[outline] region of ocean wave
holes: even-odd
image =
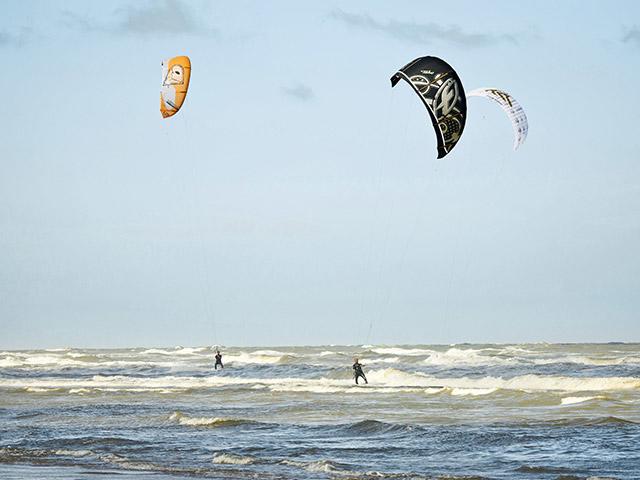
[[[582,397],[576,396],[571,396],[569,397],[565,397],[561,399],[561,405],[572,405],[586,402],[597,399],[603,399],[607,397],[599,396],[586,396]]]
[[[598,417],[585,417],[567,418],[555,419],[543,422],[544,425],[549,425],[562,427],[571,426],[589,427],[596,426],[610,426],[640,425],[640,423],[614,416],[600,416]]]
[[[280,461],[280,464],[302,469],[314,473],[329,474],[331,478],[360,479],[364,480],[383,479],[429,480],[433,480],[434,476],[428,476],[421,474],[409,472],[405,473],[397,473],[374,471],[359,471],[355,470],[349,465],[326,459],[309,461],[295,460],[288,459]],[[447,475],[446,477],[439,477],[437,478],[452,480],[487,480],[483,477],[471,476],[451,476]]]
[[[476,349],[452,347],[444,351],[429,349],[412,348],[390,347],[379,347],[371,349],[371,352],[386,355],[394,355],[397,360],[389,363],[395,363],[402,357],[409,362],[418,360],[427,365],[440,366],[465,366],[488,365],[497,365],[514,364],[519,363],[517,359],[500,356],[488,355],[482,352],[496,349]],[[420,361],[418,357],[426,357]],[[417,359],[411,360],[412,357]]]
[[[618,390],[635,390],[640,389],[640,378],[630,377],[576,377],[535,375],[531,374],[518,376],[508,379],[497,377],[470,378],[466,377],[456,378],[441,378],[428,376],[419,372],[411,373],[389,368],[381,370],[375,370],[369,373],[368,377],[371,383],[381,383],[386,385],[407,386],[427,386],[440,385],[453,388],[517,390],[528,391],[595,391]]]
[[[153,349],[148,349],[141,352],[140,353],[140,354],[145,355],[173,355],[173,351],[164,350],[160,349],[152,348]]]
[[[390,357],[386,358],[375,358],[367,359],[363,358],[362,361],[364,364],[368,365],[384,363],[397,363],[401,360],[400,359],[399,357]]]
[[[497,365],[512,364],[516,362],[515,359],[484,355],[480,353],[482,350],[466,349],[451,348],[444,352],[434,352],[430,354],[428,358],[423,361],[425,364],[442,366],[453,365],[463,365],[467,366],[480,365]]]
[[[388,423],[376,420],[363,420],[358,422],[341,425],[337,428],[343,433],[358,435],[388,434],[392,433],[405,433],[415,431],[417,427],[409,425],[401,424]]]
[[[523,473],[542,474],[568,474],[575,472],[571,469],[560,467],[538,466],[530,466],[524,465],[514,470],[517,472]],[[580,478],[578,477],[568,477],[571,478]],[[592,480],[596,477],[590,477]],[[567,478],[566,476],[561,478]]]
[[[548,358],[534,358],[530,359],[530,362],[537,365],[563,364],[563,363],[594,366],[609,366],[632,365],[640,364],[640,357],[633,355],[626,355],[618,358],[606,357],[590,357],[582,355],[568,355],[564,354]]]
[[[92,390],[87,388],[79,388],[75,389],[69,389],[69,393],[71,394],[75,394],[82,395],[88,394],[92,392]]]
[[[56,455],[64,456],[79,457],[85,457],[89,456],[94,455],[94,453],[88,450],[69,450],[62,449],[58,450],[55,450],[53,453]]]
[[[23,462],[27,462],[41,459],[50,455],[51,451],[40,449],[28,449],[17,447],[0,447],[0,464],[6,463]]]
[[[62,388],[56,387],[25,387],[24,390],[25,391],[29,393],[47,393],[62,392],[63,390]]]
[[[240,352],[236,354],[227,354],[223,359],[226,363],[233,364],[272,364],[287,363],[296,359],[295,355],[282,352],[267,350],[259,350],[261,351],[247,352]]]
[[[563,351],[535,346],[528,348],[521,346],[478,346],[474,348],[464,345],[445,348],[438,346],[372,346],[360,354],[365,365],[375,366],[388,364],[421,365],[445,368],[497,366],[506,368],[513,366],[515,371],[520,366],[529,370],[536,366],[572,364],[599,367],[619,367],[640,365],[640,353],[632,349],[618,351],[600,348]],[[171,348],[157,348],[117,350],[59,349],[24,351],[0,351],[0,368],[14,369],[56,370],[75,368],[98,369],[120,369],[125,371],[129,368],[168,368],[174,370],[205,369],[213,362],[212,347],[186,347],[179,346]],[[354,351],[332,347],[328,349],[250,349],[240,350],[228,349],[223,352],[225,363],[232,365],[260,365],[301,364],[312,366],[331,365],[342,358],[357,355]]]
[[[259,378],[209,375],[200,377],[184,376],[169,376],[147,377],[116,375],[95,375],[89,378],[0,378],[0,388],[22,389],[35,393],[44,391],[39,389],[79,389],[83,388],[100,389],[113,392],[122,391],[138,392],[153,391],[170,393],[174,392],[222,387],[252,388],[261,384],[275,391],[304,391],[320,393],[358,392],[359,388],[354,385],[349,373],[346,370],[341,378],[305,378],[285,377]],[[492,389],[525,391],[596,392],[622,390],[640,390],[640,379],[635,377],[575,377],[535,375],[531,374],[507,378],[489,376],[477,378],[464,377],[456,378],[436,377],[417,372],[408,372],[392,368],[369,370],[367,374],[369,385],[361,389],[365,392],[394,393],[393,387],[404,389],[429,389],[438,388],[478,390]]]
[[[235,465],[247,465],[252,464],[257,462],[256,458],[248,456],[244,456],[231,454],[220,453],[214,455],[212,462],[216,464]]]
[[[253,355],[264,356],[273,356],[277,357],[280,356],[293,355],[289,353],[273,350],[256,350],[249,353]]]
[[[60,355],[52,354],[47,355],[37,354],[9,354],[0,359],[0,368],[32,369],[37,370],[54,370],[69,368],[101,369],[110,368],[143,367],[166,367],[171,368],[182,364],[176,361],[162,361],[150,359],[144,360],[117,360],[109,359],[109,357],[83,353],[73,352],[66,352]]]
[[[328,460],[307,461],[291,460],[282,460],[281,464],[300,468],[310,472],[319,473],[334,473],[332,474],[340,473],[344,475],[357,475],[358,473],[346,469],[338,463]]]
[[[435,352],[434,350],[426,349],[407,348],[395,347],[377,347],[375,348],[371,348],[372,352],[380,354],[384,354],[400,356],[423,356],[430,355]]]
[[[499,388],[451,388],[450,392],[452,396],[481,396],[488,395],[497,391]]]
[[[457,346],[452,346],[444,351],[428,348],[413,348],[386,346],[371,347],[370,351],[375,353],[403,357],[427,357],[421,361],[428,365],[445,366],[506,365],[545,365],[569,363],[596,366],[606,366],[635,365],[640,364],[640,357],[637,353],[608,351],[591,355],[575,353],[558,352],[554,354],[547,349],[539,350],[528,349],[521,346],[506,345],[502,346],[475,348],[461,348]]]
[[[208,427],[214,427],[237,426],[239,425],[256,423],[250,420],[213,417],[190,417],[178,411],[171,413],[168,419],[170,421],[175,422],[181,425],[189,426]]]
[[[421,393],[438,393],[430,388],[408,387],[385,387],[381,386],[377,387],[370,384],[365,384],[361,383],[357,385],[350,381],[349,384],[345,386],[315,385],[311,384],[289,385],[272,385],[268,387],[272,392],[308,393],[329,394],[338,393],[354,395],[373,394]],[[437,391],[441,391],[441,388],[436,388]]]
[[[268,388],[273,392],[278,392],[319,393],[325,394],[338,393],[345,393],[351,388],[344,386],[334,386],[325,384],[325,385],[320,384],[316,385],[312,384],[283,384],[281,385],[269,385]]]
[[[55,367],[53,368],[76,366],[82,366],[86,363],[76,359],[69,358],[65,355],[48,355],[36,354],[32,355],[24,354],[9,354],[0,360],[0,367],[5,368],[9,368],[30,367],[34,368],[41,367]]]
[[[172,350],[159,349],[155,348],[145,350],[139,353],[141,354],[146,355],[197,355],[201,353],[199,352],[208,351],[207,347],[176,347]]]
[[[104,462],[109,464],[116,465],[124,469],[138,471],[172,472],[178,473],[184,471],[181,469],[176,469],[147,462],[130,459],[124,456],[113,453],[99,454],[99,459]]]

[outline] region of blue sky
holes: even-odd
[[[9,71],[0,76],[3,103],[0,178],[0,348],[222,344],[246,345],[640,340],[640,139],[636,132],[639,118],[640,6],[637,2],[250,2],[147,1],[125,2],[4,2],[0,24],[0,55]],[[467,90],[491,85],[510,91],[525,108],[531,127],[523,148],[513,153],[511,126],[501,110],[487,100],[472,98],[465,133],[455,150],[443,160],[436,160],[436,140],[423,106],[405,83],[391,90],[388,77],[409,61],[424,54],[442,57],[456,68]],[[158,110],[161,60],[183,53],[192,57],[192,81],[185,105],[177,116],[163,121]]]

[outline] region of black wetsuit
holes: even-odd
[[[358,384],[358,379],[361,378],[365,381],[365,384],[369,384],[364,374],[362,369],[362,365],[358,362],[357,362],[353,364],[355,383]]]
[[[222,355],[219,353],[218,352],[215,356],[215,364],[214,369],[217,370],[218,365],[222,368],[224,368],[222,361]]]

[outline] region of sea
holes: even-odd
[[[158,348],[94,349],[71,348],[0,352],[0,478],[115,479],[323,479],[640,479],[640,344],[533,344],[390,345],[247,347],[220,346],[225,369],[214,370],[215,346],[181,346]],[[355,357],[363,364],[368,384],[354,384],[352,364]]]

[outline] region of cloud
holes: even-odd
[[[640,46],[640,28],[636,26],[633,27],[629,29],[628,29],[627,33],[623,36],[622,41],[625,43],[633,43]]]
[[[98,31],[96,30],[106,31],[107,29],[86,18],[64,9],[61,13],[61,21],[62,25],[71,28],[79,29],[85,31]]]
[[[5,47],[22,47],[32,39],[33,33],[31,29],[27,27],[23,27],[17,32],[12,32],[4,30],[0,30],[0,48]]]
[[[176,0],[163,0],[148,4],[145,8],[131,7],[119,10],[123,18],[118,26],[119,31],[137,34],[169,33],[180,34],[212,34],[216,32],[214,29],[206,27],[186,4]]]
[[[330,13],[330,17],[346,24],[351,27],[380,32],[398,40],[422,44],[427,44],[439,41],[465,47],[479,47],[502,43],[508,43],[517,44],[517,40],[513,35],[507,34],[498,35],[481,33],[466,33],[460,27],[455,25],[444,27],[432,22],[423,24],[412,22],[405,22],[394,20],[383,22],[378,21],[366,14],[355,14],[336,9]]]
[[[283,87],[282,90],[284,94],[297,100],[302,101],[308,101],[312,100],[315,96],[314,92],[310,87],[303,84],[299,84],[292,87]]]
[[[114,22],[107,24],[100,24],[88,18],[80,16],[67,10],[62,12],[63,22],[66,26],[87,31],[96,31],[116,34],[151,35],[161,34],[206,35],[214,36],[218,33],[216,29],[205,25],[188,4],[178,0],[157,0],[141,5],[139,3],[119,9],[114,12]]]

